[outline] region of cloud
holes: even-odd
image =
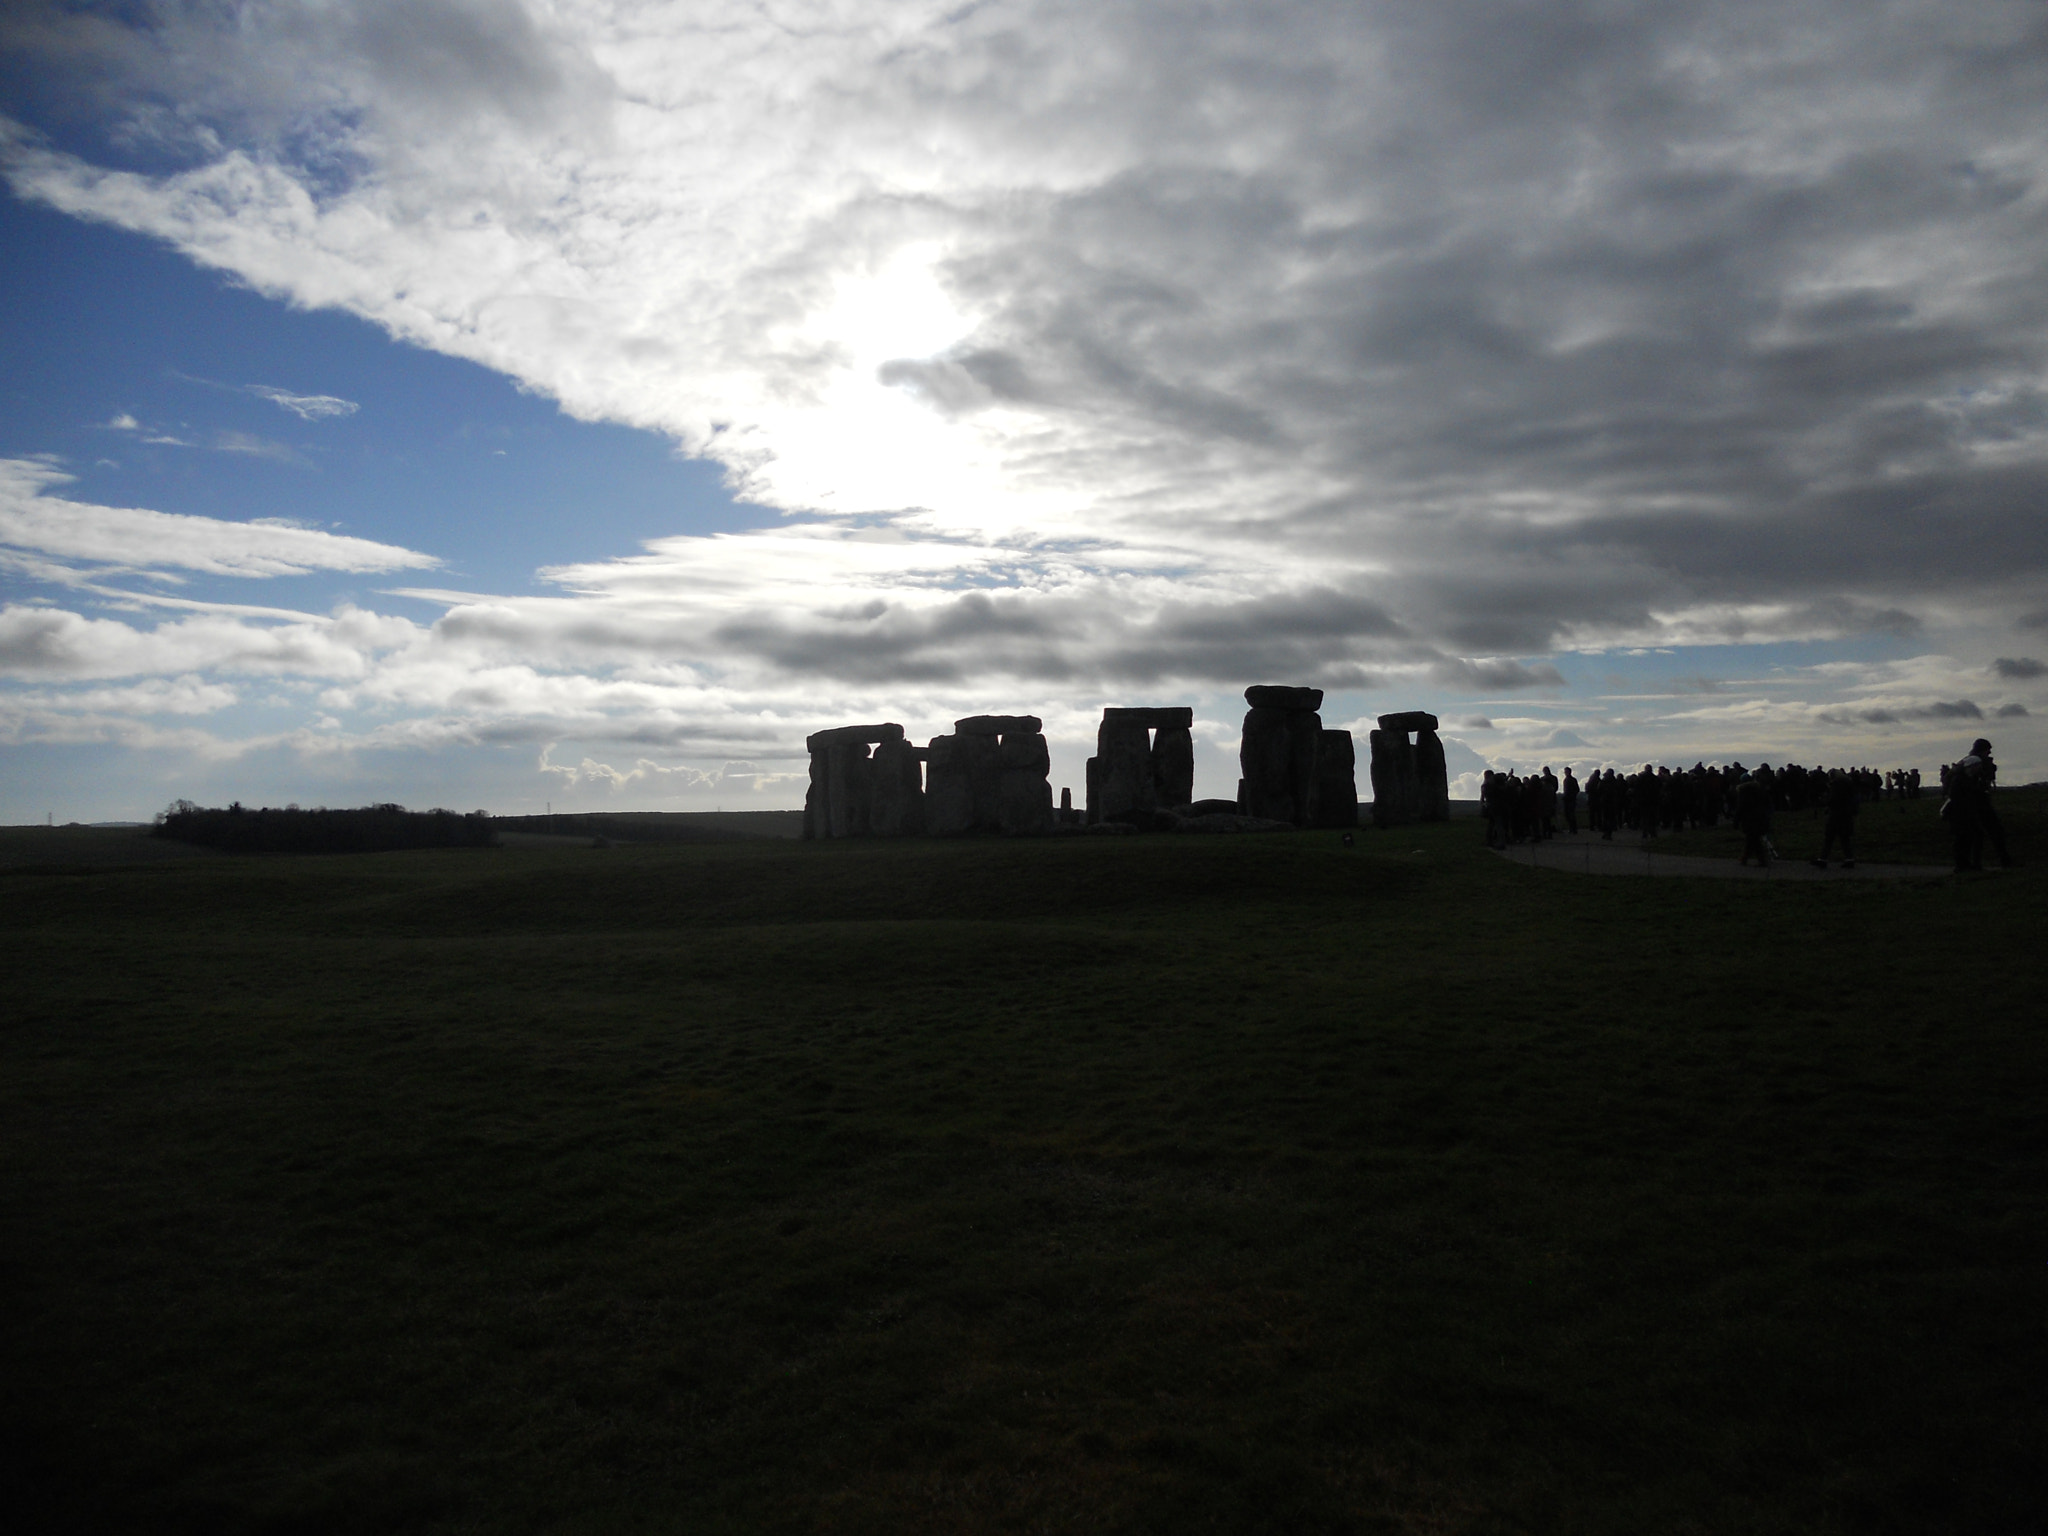
[[[1561,653],[1793,642],[1954,655],[1836,673],[1702,660],[1745,681],[1632,679],[1597,708],[1523,732],[1730,741],[1939,727],[2005,635],[2048,628],[2048,257],[2046,23],[2032,10],[1831,1],[1748,19],[1711,8],[1329,5],[1303,0],[1194,12],[1152,4],[694,0],[629,7],[335,0],[317,7],[93,9],[15,6],[8,39],[89,122],[57,148],[24,125],[0,125],[0,169],[21,196],[154,237],[280,301],[353,313],[408,342],[491,366],[579,417],[649,427],[723,466],[736,493],[791,516],[758,534],[663,540],[548,570],[541,594],[407,589],[443,615],[388,646],[345,644],[324,662],[339,712],[385,712],[352,741],[549,744],[620,777],[688,751],[772,763],[819,713],[938,719],[972,701],[1065,700],[1048,711],[1285,679],[1409,700],[1569,693]],[[424,568],[428,557],[296,529],[70,507],[34,487],[42,519],[6,559],[58,582],[68,560],[218,572]],[[236,667],[300,619],[197,612],[161,634],[164,667]],[[307,422],[335,421],[355,402],[259,384],[248,391]],[[140,643],[94,629],[73,636],[79,666],[139,665]],[[202,439],[218,452],[291,454],[249,435]]]
[[[299,575],[314,571],[370,572],[427,568],[439,564],[433,557],[394,546],[292,526],[273,519],[246,523],[133,508],[115,508],[70,501],[47,493],[72,478],[44,460],[0,460],[0,545],[72,562],[121,570],[176,569],[239,577]]]
[[[1454,723],[1462,728],[1476,730],[1492,730],[1494,726],[1493,720],[1481,715],[1474,715],[1461,718]]]
[[[1516,691],[1534,688],[1562,687],[1564,679],[1556,668],[1546,663],[1531,667],[1510,658],[1469,659],[1452,657],[1439,660],[1429,668],[1431,680],[1442,686],[1478,691]]]
[[[1082,576],[1169,541],[1193,576],[1257,575],[1259,592],[1330,590],[1436,657],[1538,657],[1556,649],[1910,635],[1943,603],[2015,615],[2041,610],[2048,534],[2030,511],[2048,488],[2048,345],[2040,28],[2031,14],[1911,3],[1877,21],[1845,2],[1742,28],[1714,10],[1628,11],[1290,3],[1190,17],[1153,6],[653,4],[625,13],[444,1],[407,10],[341,0],[313,11],[168,11],[146,30],[45,8],[20,45],[100,95],[108,133],[173,156],[175,171],[110,170],[11,131],[5,171],[21,194],[151,234],[290,302],[347,309],[410,341],[496,367],[581,416],[647,425],[724,464],[740,493],[771,506],[971,539],[1066,542]],[[745,629],[733,641],[799,652],[825,635]],[[1306,654],[1195,635],[1254,664]],[[1359,677],[1388,675],[1362,643],[1334,658]],[[1068,594],[1022,592],[1022,610]]]
[[[139,421],[130,413],[118,413],[103,424],[107,430],[133,432],[141,430]]]
[[[215,614],[200,614],[143,629],[117,620],[91,618],[64,609],[9,604],[0,608],[0,677],[39,681],[82,680],[227,671],[248,674],[348,678],[363,675],[373,655],[416,637],[418,626],[344,605],[329,617],[303,616],[294,622],[265,623]]]
[[[1819,718],[1829,723],[1848,724],[1893,725],[1911,721],[1981,720],[1986,712],[1970,699],[1936,701],[1917,705],[1875,706],[1852,710],[1832,709],[1819,712]]]
[[[250,385],[247,392],[273,403],[308,422],[347,417],[357,413],[359,405],[355,402],[331,395],[304,395],[269,386]]]
[[[752,761],[728,761],[716,770],[704,770],[685,765],[665,765],[646,758],[637,759],[631,768],[622,770],[587,756],[574,766],[552,763],[549,750],[543,750],[538,763],[540,773],[560,780],[564,788],[598,784],[614,793],[636,783],[667,783],[676,787],[695,790],[729,789],[741,793],[762,793],[809,780],[809,766],[769,770]]]
[[[2000,718],[2024,718],[2030,716],[2030,711],[2022,704],[2014,702],[1999,707],[1995,712],[1996,716]]]
[[[174,678],[151,678],[126,687],[73,689],[64,691],[16,691],[5,695],[5,705],[19,711],[79,711],[144,716],[164,715],[195,716],[215,713],[238,703],[240,695],[234,687],[206,681],[192,673]]]
[[[2030,679],[2048,675],[2048,665],[2037,659],[1997,657],[1993,665],[1997,676],[2007,679]]]

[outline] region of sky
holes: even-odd
[[[1780,760],[1932,769],[1991,737],[2005,783],[2048,778],[2048,11],[2028,3],[1322,3],[399,0],[11,0],[0,35],[0,822],[145,819],[171,802],[444,805],[459,810],[780,808],[802,803],[809,731],[888,719],[922,740],[970,713],[1037,713],[1053,742],[1053,783],[1076,788],[1104,705],[1194,705],[1198,796],[1233,795],[1245,685],[1320,685],[1325,724],[1365,731],[1383,710],[1439,713],[1457,793],[1485,767]]]

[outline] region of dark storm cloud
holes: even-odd
[[[0,20],[0,54],[33,72],[26,96],[59,119],[92,120],[123,150],[201,156],[234,141],[299,158],[329,182],[337,152],[363,167],[343,146],[367,115],[386,133],[466,131],[481,114],[498,122],[537,126],[560,114],[601,77],[586,53],[538,24],[526,6],[506,0],[338,0],[317,6],[220,4],[202,0],[134,0],[125,6],[88,10],[49,0],[18,0]]]
[[[1819,719],[1836,724],[1897,724],[1909,721],[1941,721],[1982,720],[1986,712],[1972,700],[1962,699],[1953,701],[1935,701],[1920,706],[1893,708],[1876,707],[1859,710],[1832,710],[1821,712]]]
[[[2030,679],[2048,675],[2048,665],[2035,658],[2021,658],[1999,657],[1994,660],[1994,669],[1999,677],[2009,679]]]

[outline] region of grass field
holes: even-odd
[[[1941,797],[1937,789],[1918,800],[1875,801],[1862,806],[1856,819],[1856,852],[1860,862],[1891,862],[1953,866],[1953,842],[1946,823],[1940,819]],[[2048,845],[2048,785],[1998,791],[1993,803],[2008,834],[2009,851],[2023,863],[2039,857]],[[1772,842],[1783,858],[1805,860],[1821,855],[1826,821],[1824,809],[1815,807],[1795,812],[1780,811],[1773,817]],[[1715,829],[1662,835],[1652,843],[1653,851],[1738,859],[1744,842],[1742,834],[1725,821]],[[1987,865],[1996,866],[1996,857],[1987,846],[1984,857]],[[1634,841],[1636,834],[1620,831],[1615,838]]]
[[[2039,1532],[2048,1490],[2048,972],[2040,866],[1910,886],[1597,879],[1505,865],[1458,822],[1338,842],[1333,835],[470,850],[0,873],[10,975],[0,1041],[0,1499],[11,1531],[548,1531]],[[2040,791],[2002,797],[2009,819],[2040,825]]]

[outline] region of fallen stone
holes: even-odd
[[[1206,799],[1193,802],[1183,810],[1185,815],[1191,817],[1220,814],[1227,815],[1239,815],[1237,802],[1228,800],[1214,799]]]

